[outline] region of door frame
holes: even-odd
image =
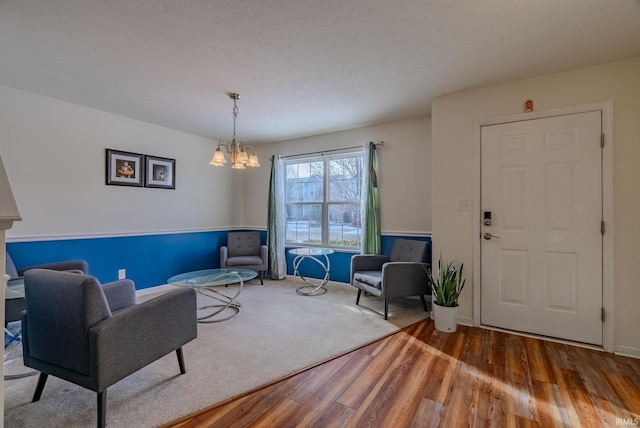
[[[605,310],[605,320],[603,324],[603,350],[613,353],[614,327],[614,235],[613,164],[613,103],[609,101],[575,106],[528,113],[524,113],[473,120],[473,209],[472,213],[473,233],[473,290],[472,297],[473,325],[481,327],[480,317],[481,307],[481,224],[482,220],[481,203],[481,127],[485,126],[540,119],[566,115],[598,111],[602,112],[602,131],[604,135],[605,143],[602,154],[602,177],[603,219],[605,223],[605,231],[602,250],[603,262],[602,272],[603,296],[603,306]]]

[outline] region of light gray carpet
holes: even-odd
[[[170,354],[114,385],[108,389],[107,427],[155,427],[315,364],[389,334],[428,316],[418,299],[398,299],[390,303],[388,322],[383,319],[381,299],[363,295],[360,306],[355,305],[356,289],[347,284],[329,282],[327,294],[312,297],[297,295],[292,279],[279,281],[266,280],[263,287],[255,280],[248,282],[239,298],[243,308],[237,318],[217,324],[198,324],[198,338],[184,347],[187,374],[180,376],[175,352]],[[94,427],[96,423],[96,393],[50,376],[40,402],[30,403],[38,376],[5,381],[5,427]],[[222,290],[226,293],[234,293],[236,285]],[[199,304],[210,303],[206,297],[199,296]]]

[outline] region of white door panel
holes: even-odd
[[[602,322],[600,316],[602,304],[602,236],[600,230],[602,215],[602,178],[600,137],[602,133],[600,111],[481,127],[481,211],[491,211],[492,225],[482,225],[482,233],[492,233],[493,239],[481,239],[481,324],[593,344],[602,345]]]

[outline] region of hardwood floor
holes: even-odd
[[[357,350],[243,396],[212,407],[168,424],[164,428],[219,427],[454,427],[473,426],[510,427],[602,427],[640,425],[640,361],[607,353],[483,329],[460,326],[456,333],[448,334],[435,331],[432,320],[425,320]]]

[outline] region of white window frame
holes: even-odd
[[[361,215],[361,211],[363,186],[363,178],[361,173],[359,178],[360,182],[360,197],[355,200],[348,199],[340,200],[329,200],[330,184],[331,175],[329,166],[330,162],[345,158],[360,157],[362,168],[364,168],[364,151],[361,149],[349,149],[339,153],[306,155],[288,157],[283,160],[283,168],[285,172],[284,188],[285,198],[284,197],[285,213],[288,206],[317,205],[321,206],[321,243],[285,241],[285,246],[298,246],[321,247],[346,250],[358,250],[361,248],[362,232],[360,228],[358,244],[354,246],[330,244],[330,229],[329,206],[346,204],[355,206],[358,217]],[[323,192],[321,201],[289,201],[288,194],[286,171],[289,165],[304,163],[309,163],[312,162],[322,162],[323,168]]]

